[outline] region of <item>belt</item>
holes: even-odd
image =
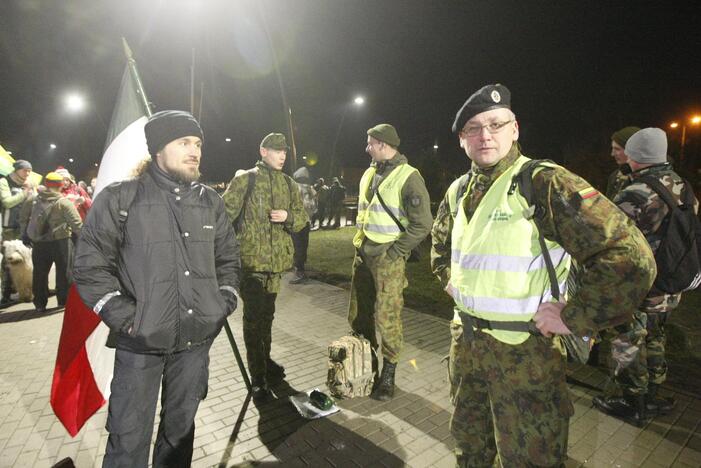
[[[458,313],[463,326],[463,336],[465,339],[474,337],[473,329],[482,330],[486,329],[491,330],[499,330],[517,332],[525,332],[534,335],[540,335],[540,332],[532,320],[527,322],[519,321],[499,321],[487,320],[473,316],[461,311]]]

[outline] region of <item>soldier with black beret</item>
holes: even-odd
[[[521,154],[518,144],[519,124],[511,109],[510,94],[504,85],[496,84],[484,86],[469,97],[457,114],[452,129],[458,136],[459,143],[472,163],[471,170],[452,183],[438,209],[432,232],[431,267],[455,302],[449,365],[450,395],[455,406],[450,425],[456,441],[457,466],[492,466],[497,457],[499,466],[565,466],[569,421],[573,411],[565,379],[566,360],[559,336],[569,334],[590,338],[600,329],[626,322],[654,279],[655,262],[644,238],[625,215],[581,178],[554,163],[540,162],[531,179],[534,205],[529,207],[513,179],[530,160]],[[572,258],[586,267],[579,289],[565,302],[556,302],[542,250],[548,251],[560,291],[564,288]]]

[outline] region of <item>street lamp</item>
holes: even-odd
[[[52,142],[49,146],[51,150],[53,150],[57,148],[57,145],[53,143]]]
[[[684,158],[684,151],[686,140],[686,134],[687,124],[682,120],[682,130],[680,148],[680,163]],[[695,115],[688,120],[691,125],[698,125],[701,121],[701,115]],[[670,123],[670,128],[675,129],[681,125],[677,122]]]
[[[64,98],[64,103],[66,110],[72,113],[80,113],[85,109],[86,105],[86,101],[83,95],[73,92],[65,95]]]
[[[332,148],[330,160],[330,166],[329,173],[331,177],[334,175],[335,165],[335,161],[336,149],[337,145],[345,118],[348,111],[351,107],[350,105],[345,105],[343,110]],[[356,96],[353,100],[353,105],[358,108],[364,105],[365,101],[364,96]]]

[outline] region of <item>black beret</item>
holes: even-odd
[[[491,84],[483,87],[471,95],[466,101],[457,113],[451,130],[456,133],[462,129],[467,121],[477,114],[487,111],[500,108],[511,109],[511,104],[510,100],[511,96],[510,91],[504,86],[500,84]]]
[[[179,138],[190,136],[196,136],[203,140],[203,133],[198,121],[189,113],[184,111],[170,110],[155,113],[151,116],[146,124],[144,129],[149,153],[153,156],[165,146],[169,143]]]

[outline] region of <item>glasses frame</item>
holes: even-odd
[[[505,129],[507,125],[514,122],[514,119],[512,119],[502,122],[494,122],[487,124],[479,126],[474,126],[466,127],[470,130],[467,130],[464,128],[460,130],[460,134],[466,137],[474,137],[480,135],[485,128],[491,135],[496,134],[500,132]]]

